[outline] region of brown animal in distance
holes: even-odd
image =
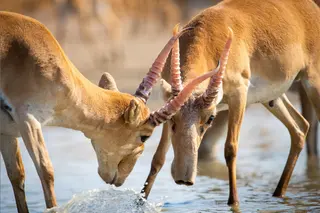
[[[83,76],[66,56],[58,43],[46,27],[36,20],[19,14],[7,12],[0,12],[0,67],[1,131],[1,151],[12,186],[14,190],[18,212],[28,212],[24,189],[24,169],[16,137],[22,136],[25,145],[39,175],[43,188],[47,209],[57,205],[54,190],[54,173],[42,133],[42,126],[58,126],[82,131],[86,137],[90,138],[98,160],[98,173],[105,182],[119,186],[124,182],[144,148],[144,143],[149,137],[157,125],[159,112],[173,116],[184,103],[198,84],[214,75],[214,72],[207,73],[194,80],[175,98],[157,111],[152,114],[146,104],[153,86],[159,78],[167,57],[176,39],[190,29],[183,30],[170,39],[158,56],[140,85],[134,95],[119,92],[112,77],[107,74],[103,75],[99,87],[95,85]]]
[[[287,127],[291,137],[291,147],[287,162],[280,180],[273,196],[282,197],[285,193],[296,162],[304,144],[309,124],[292,105],[284,94],[295,80],[301,80],[305,90],[317,114],[318,119],[320,119],[320,25],[320,10],[314,2],[306,0],[289,0],[279,1],[269,0],[263,1],[249,0],[245,1],[227,0],[205,10],[191,20],[186,26],[194,29],[180,38],[180,45],[182,80],[182,85],[218,64],[219,54],[223,48],[223,44],[227,36],[227,27],[231,27],[234,31],[234,39],[231,49],[227,69],[224,74],[221,88],[217,90],[210,83],[201,87],[164,127],[163,134],[158,148],[153,160],[150,173],[147,180],[148,184],[143,188],[147,196],[151,189],[153,182],[163,163],[165,154],[171,137],[174,151],[174,159],[172,165],[172,175],[177,184],[193,185],[196,176],[197,152],[203,135],[212,122],[214,114],[229,109],[228,132],[225,147],[225,157],[229,173],[229,183],[230,183],[228,204],[237,205],[239,201],[236,184],[236,161],[239,133],[246,106],[255,103],[261,103]],[[170,66],[169,62],[162,76],[168,82],[173,84],[169,74]],[[167,98],[172,96],[170,84],[164,83],[163,89]],[[217,100],[218,95],[223,96],[221,101]],[[273,101],[273,105],[269,105],[269,101]]]

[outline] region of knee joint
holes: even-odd
[[[14,171],[9,171],[8,174],[10,181],[13,185],[19,185],[23,184],[25,179],[25,175],[24,171],[18,171],[12,172]]]
[[[52,166],[46,166],[48,167],[44,167],[41,172],[42,172],[42,176],[46,182],[51,183],[55,182],[54,181],[54,171]]]
[[[233,143],[229,143],[225,145],[225,158],[227,162],[235,158],[237,154],[237,148],[238,150],[237,144]]]
[[[295,131],[291,133],[292,141],[292,145],[293,147],[298,149],[301,150],[303,149],[305,143],[305,139],[307,134],[308,128],[306,132],[304,131],[299,130],[301,129],[296,129]]]
[[[164,163],[164,159],[156,158],[158,159],[153,159],[151,169],[151,174],[154,175],[158,173],[162,167]]]

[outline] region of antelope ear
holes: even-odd
[[[172,94],[172,88],[170,84],[166,81],[163,79],[162,78],[160,82],[161,90],[163,95],[163,99],[167,101],[168,100],[171,98]]]
[[[141,114],[141,109],[137,100],[136,99],[132,99],[130,102],[130,103],[124,114],[124,119],[126,124],[127,123],[130,125],[134,126],[138,126],[140,122]]]
[[[99,87],[103,88],[107,90],[119,91],[118,89],[115,81],[111,74],[110,74],[107,72],[105,72],[101,77],[99,83]]]

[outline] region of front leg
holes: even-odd
[[[165,157],[168,150],[170,146],[169,131],[169,126],[168,122],[163,125],[163,127],[161,139],[153,158],[151,167],[150,172],[142,190],[141,189],[141,193],[144,193],[144,198],[146,198],[147,199],[152,187],[157,175],[161,169],[165,161]]]
[[[238,198],[236,180],[236,161],[238,146],[238,142],[240,129],[242,122],[246,106],[247,94],[247,88],[243,87],[244,88],[237,88],[237,92],[231,96],[227,98],[229,108],[228,131],[227,138],[225,144],[225,149],[224,151],[226,163],[228,168],[229,178],[229,194],[228,205],[238,205],[239,201]]]
[[[26,201],[24,182],[25,184],[25,173],[21,155],[17,138],[12,136],[2,135],[1,133],[0,140],[0,148],[6,168],[8,176],[12,185],[16,202],[16,205],[19,213],[29,213]]]
[[[41,129],[41,125],[36,119],[33,115],[23,112],[18,113],[18,121],[19,129],[26,147],[30,156],[31,157],[36,168],[38,174],[40,178],[44,193],[45,197],[46,205],[47,208],[51,208],[57,205],[56,199],[54,191],[54,173],[52,164],[50,160],[49,156],[42,133]]]

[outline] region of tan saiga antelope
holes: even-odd
[[[314,110],[300,81],[294,83],[291,88],[291,92],[292,91],[298,92],[300,100],[302,112],[303,117],[307,120],[310,126],[306,139],[306,150],[308,158],[308,161],[312,162],[313,160],[318,161],[318,155],[319,157],[318,148],[319,138],[318,133],[318,129],[319,123],[316,115]],[[198,151],[198,159],[202,159],[206,160],[215,158],[216,154],[216,144],[220,137],[224,136],[224,133],[227,128],[228,120],[228,115],[227,111],[223,111],[216,116],[212,123],[211,127],[207,130],[202,139],[201,144]],[[320,0],[314,0],[317,5],[320,6]]]
[[[261,103],[287,127],[291,137],[291,147],[287,162],[277,187],[273,195],[279,197],[284,196],[297,159],[304,145],[305,137],[309,127],[308,123],[295,109],[284,94],[295,80],[301,80],[305,90],[316,111],[318,119],[320,119],[320,11],[317,5],[311,0],[285,0],[281,1],[271,0],[260,1],[254,0],[239,1],[235,0],[226,0],[213,7],[206,9],[190,21],[185,27],[193,27],[193,29],[180,38],[180,54],[182,77],[182,85],[217,65],[220,54],[228,34],[228,26],[234,30],[234,36],[227,68],[224,73],[221,69],[221,78],[212,77],[209,84],[202,86],[172,118],[164,127],[161,141],[153,159],[151,170],[143,190],[147,197],[157,174],[162,167],[169,144],[169,140],[171,137],[174,151],[171,173],[177,184],[193,185],[195,180],[197,161],[197,151],[203,135],[218,112],[229,109],[228,131],[225,146],[225,157],[229,173],[229,183],[230,183],[228,204],[235,204],[239,202],[236,183],[236,162],[239,133],[245,109],[248,104]],[[174,79],[169,76],[170,64],[167,64],[162,76],[168,83],[164,81],[163,88],[167,97],[173,97],[183,86]]]
[[[177,97],[169,102],[157,112],[151,113],[146,105],[152,88],[159,78],[167,57],[176,39],[190,29],[186,29],[171,38],[158,56],[134,95],[119,92],[110,74],[103,77],[100,84],[105,90],[93,84],[83,76],[66,56],[56,40],[44,25],[34,19],[14,13],[6,12],[0,12],[0,86],[1,108],[1,152],[14,190],[17,206],[19,212],[28,212],[24,190],[24,171],[17,139],[21,135],[35,166],[42,183],[47,209],[57,205],[54,190],[54,179],[53,168],[46,148],[41,129],[43,125],[52,126],[59,126],[82,131],[86,137],[90,138],[98,160],[98,173],[105,182],[118,186],[122,185],[144,148],[144,143],[152,133],[158,122],[159,111],[171,116],[178,111],[191,94],[193,89],[200,83],[216,73],[207,73],[192,81],[185,88]]]
[[[319,123],[315,112],[308,98],[300,81],[296,81],[291,87],[290,90],[298,93],[301,105],[302,113],[303,117],[307,120],[310,126],[306,139],[306,150],[308,158],[308,161],[318,160],[317,158],[319,154],[318,151],[318,141],[320,142],[318,138],[318,127]],[[227,111],[223,111],[225,112],[217,114],[217,115],[212,123],[211,127],[207,130],[202,139],[201,144],[198,151],[198,159],[211,160],[215,158],[216,154],[215,150],[217,142],[220,137],[224,136],[224,132],[227,128],[227,124],[228,116]],[[315,0],[315,3],[320,7],[320,0]]]
[[[306,138],[306,149],[308,157],[308,161],[314,159],[314,157],[318,156],[317,146],[318,136],[318,120],[311,104],[300,82],[296,82],[291,88],[293,90],[298,91],[300,99],[303,117],[309,122],[310,126],[309,131]],[[228,115],[227,110],[218,114],[213,121],[211,127],[207,130],[202,139],[201,144],[198,151],[198,159],[208,160],[213,159],[217,156],[215,150],[217,142],[220,138],[225,135],[225,131],[227,128]],[[187,20],[189,18],[190,8],[190,4],[191,4],[189,0],[176,0],[182,12],[183,16],[183,20]],[[211,3],[214,5],[220,2],[220,0],[211,0]],[[320,5],[320,0],[313,0],[319,5]]]

